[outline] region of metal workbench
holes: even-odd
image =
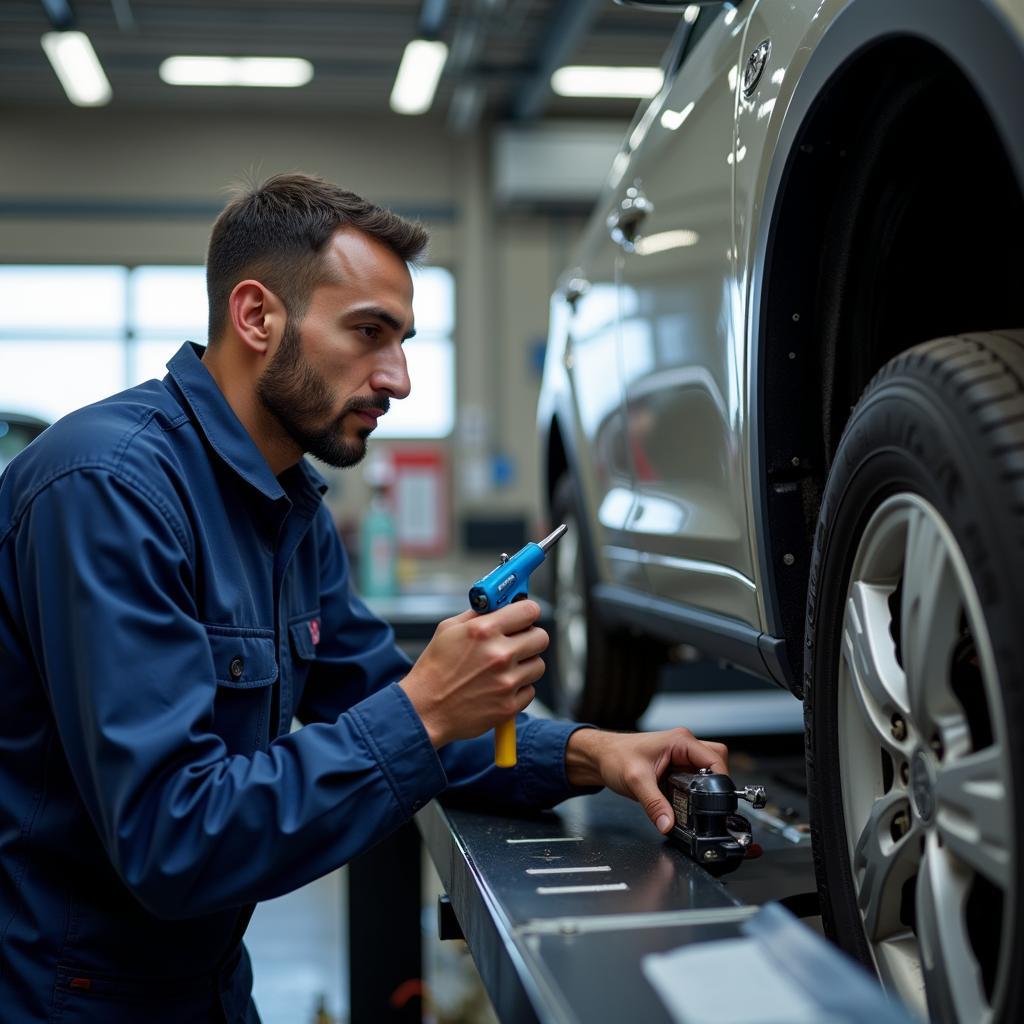
[[[717,881],[655,832],[639,806],[611,793],[571,799],[550,813],[512,817],[431,803],[415,820],[450,900],[450,907],[464,935],[499,1018],[509,1024],[528,1022],[567,1024],[634,1021],[654,1024],[753,1022],[851,1021],[908,1022],[902,1010],[888,1002],[872,980],[793,914],[816,914],[817,904],[807,835],[780,817],[746,810],[765,855]],[[710,992],[722,1010],[713,1015],[699,1004]],[[674,1010],[663,979],[680,989]],[[679,952],[703,951],[699,959],[672,960]]]

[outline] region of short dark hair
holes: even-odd
[[[209,343],[213,343],[226,325],[228,300],[236,283],[250,277],[262,282],[283,301],[289,317],[302,319],[314,288],[324,280],[323,248],[338,229],[352,226],[383,243],[406,262],[414,264],[423,258],[429,237],[425,228],[318,177],[293,173],[279,174],[236,195],[219,215],[211,231],[206,270],[209,311]]]

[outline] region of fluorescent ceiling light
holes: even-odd
[[[390,107],[397,113],[412,115],[425,113],[431,106],[447,57],[448,49],[443,42],[417,39],[409,42],[405,49],[390,98]]]
[[[76,31],[44,33],[41,38],[42,46],[56,73],[70,101],[78,106],[96,106],[108,103],[112,95],[111,87],[88,37],[84,33]]]
[[[672,249],[695,246],[699,241],[699,236],[697,232],[687,229],[680,229],[662,232],[639,238],[635,244],[635,252],[641,255],[648,255]]]
[[[663,73],[660,68],[637,67],[565,66],[556,70],[551,77],[551,85],[554,92],[561,96],[572,97],[649,98],[658,93],[663,83]]]
[[[314,69],[310,62],[301,58],[275,57],[241,57],[176,55],[166,59],[160,64],[159,76],[166,84],[186,86],[280,87],[285,88],[304,86],[313,78]]]

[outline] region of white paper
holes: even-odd
[[[443,538],[443,525],[439,521],[438,513],[440,506],[440,480],[438,472],[433,468],[422,468],[404,467],[398,477],[396,489],[398,543],[416,546],[436,546]]]
[[[643,972],[660,997],[676,1024],[821,1024],[828,1016],[754,939],[744,938],[715,941],[685,947],[663,954],[649,954],[642,959]]]
[[[458,466],[463,495],[469,499],[478,499],[488,495],[490,488],[490,469],[488,460],[481,456],[472,456],[460,460]]]

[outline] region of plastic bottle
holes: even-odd
[[[360,526],[360,591],[364,597],[392,597],[398,593],[397,567],[398,563],[397,533],[389,495],[390,472],[368,468],[367,475],[372,491],[370,504]]]

